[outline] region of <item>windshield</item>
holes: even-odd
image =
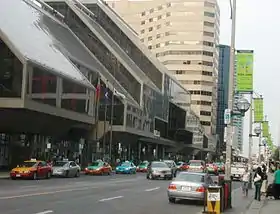
[[[89,166],[98,166],[102,165],[102,162],[94,162]]]
[[[24,168],[34,167],[34,165],[38,162],[26,162],[19,164],[18,167],[26,167]]]
[[[58,161],[54,163],[53,166],[56,167],[61,167],[68,163],[69,162],[62,161]]]
[[[224,164],[219,162],[218,163],[214,163],[216,164],[214,165],[221,166]]]
[[[131,163],[130,163],[125,162],[121,164],[121,166],[128,167],[132,166],[131,165]]]
[[[199,174],[182,173],[181,173],[176,177],[175,181],[183,181],[192,182],[199,183],[204,182],[204,176]]]
[[[149,164],[147,162],[143,162],[138,166],[147,166]]]
[[[190,164],[188,165],[193,166],[201,166],[202,165],[201,162],[190,162]]]
[[[166,163],[162,162],[154,162],[154,164],[153,162],[151,166],[155,168],[167,168],[168,166]]]

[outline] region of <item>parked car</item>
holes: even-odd
[[[116,174],[135,174],[136,172],[136,167],[133,162],[129,161],[124,161],[126,162],[122,162],[119,166],[116,167]]]
[[[183,199],[200,201],[204,201],[204,195],[206,190],[209,185],[214,185],[214,183],[212,179],[209,175],[205,173],[187,172],[182,172],[169,184],[167,192],[168,199],[170,203],[176,203],[177,198],[178,200]]]
[[[44,161],[36,160],[37,159],[33,159],[25,161],[24,162],[18,165],[10,171],[10,178],[13,179],[23,178],[27,178],[35,180],[39,178],[44,178],[48,179],[51,177],[52,171],[52,167],[49,165]]]
[[[207,165],[206,163],[206,172],[210,174],[214,174],[217,175],[218,173],[218,167],[212,163],[208,163]]]
[[[216,165],[218,169],[218,173],[220,173],[224,174],[225,172],[225,164],[222,162],[217,162],[213,164]]]
[[[163,162],[164,162],[168,165],[171,170],[173,177],[176,177],[177,172],[177,168],[176,163],[172,160],[163,160]]]
[[[73,161],[63,160],[65,161],[56,161],[52,164],[53,168],[52,172],[52,176],[63,177],[79,177],[81,169],[79,165],[78,165]]]
[[[92,163],[87,167],[85,169],[85,174],[88,175],[110,175],[112,171],[112,169],[111,164],[110,166],[107,162],[101,161],[96,161]]]
[[[165,162],[161,161],[154,161],[150,163],[149,163],[147,171],[147,176],[146,174],[147,179],[159,179],[159,178],[163,179],[167,179],[171,180],[173,178],[173,174],[171,168]]]
[[[136,172],[147,172],[147,168],[149,163],[148,161],[144,161],[142,162],[138,165],[136,170],[138,171]]]

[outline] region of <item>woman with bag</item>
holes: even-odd
[[[242,190],[244,198],[246,196],[247,198],[248,194],[248,186],[250,178],[250,171],[249,173],[248,168],[246,168],[242,176]]]
[[[261,167],[258,167],[255,174],[253,179],[255,187],[255,200],[256,200],[260,201],[261,197],[261,192],[262,178],[263,176]]]

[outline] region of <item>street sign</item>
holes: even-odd
[[[231,109],[225,109],[224,116],[224,124],[229,125],[231,122]]]

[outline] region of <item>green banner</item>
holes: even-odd
[[[264,121],[262,124],[262,136],[264,137],[268,137],[269,135],[269,125],[268,121]]]
[[[263,110],[263,98],[254,98],[254,122],[262,122],[263,120],[264,113]]]
[[[252,92],[253,90],[253,69],[254,55],[254,51],[252,50],[237,50],[236,59],[237,63],[236,74],[237,91],[240,92]]]

